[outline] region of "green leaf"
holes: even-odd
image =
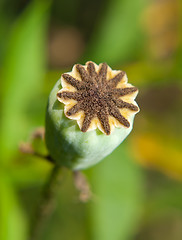
[[[142,183],[142,175],[140,171],[134,162],[132,162],[126,143],[122,143],[122,145],[110,156],[106,158],[103,162],[98,165],[93,169],[91,178],[92,186],[95,197],[94,202],[91,209],[91,218],[93,237],[94,240],[98,240],[102,239],[107,240],[123,240],[130,239],[134,234],[138,225],[138,221],[140,217],[141,212],[142,198],[143,192]]]
[[[144,220],[145,224],[147,224],[151,222],[155,222],[158,219],[164,217],[168,214],[169,214],[173,212],[182,214],[182,197],[181,186],[181,182],[174,182],[168,183],[167,181],[161,186],[160,187],[160,182],[158,179],[157,184],[158,184],[157,189],[155,192],[150,193],[146,200],[145,209]]]
[[[4,174],[3,171],[0,171],[0,224],[0,239],[5,240],[26,240],[27,228],[26,218],[25,217],[18,203],[16,195],[11,181],[7,174]]]
[[[141,11],[145,5],[143,0],[128,1],[128,0],[119,1],[121,0],[112,0],[108,6],[101,21],[96,30],[92,40],[90,44],[90,49],[89,47],[87,55],[91,59],[99,63],[104,61],[109,64],[113,64],[126,59],[133,54],[133,51],[137,46],[140,42],[141,38],[140,29],[140,19]]]
[[[0,141],[2,149],[2,160],[10,159],[14,151],[18,147],[19,141],[23,139],[31,125],[31,119],[27,119],[27,113],[26,115],[27,107],[31,104],[37,104],[31,100],[39,93],[42,84],[43,76],[45,69],[45,37],[49,7],[50,3],[49,1],[33,1],[17,21],[13,29],[10,40],[2,75],[3,83],[3,90],[2,95],[3,99],[2,104],[2,110],[1,137]]]

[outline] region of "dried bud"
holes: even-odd
[[[56,163],[74,169],[83,169],[95,164],[101,160],[109,154],[125,139],[132,129],[134,115],[140,110],[134,100],[138,92],[137,88],[127,83],[127,77],[125,72],[112,70],[106,63],[97,65],[90,61],[84,66],[78,64],[74,66],[71,72],[62,75],[60,80],[56,84],[50,94],[47,111],[46,122],[46,143],[52,157]]]

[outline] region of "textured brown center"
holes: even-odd
[[[136,87],[122,88],[117,88],[118,83],[121,81],[125,74],[125,72],[121,71],[114,77],[108,80],[107,77],[107,69],[108,67],[106,63],[103,63],[99,71],[96,72],[94,62],[89,62],[86,69],[81,65],[77,63],[76,68],[80,75],[81,81],[75,78],[68,74],[63,74],[62,76],[66,82],[75,88],[76,92],[65,91],[57,92],[58,99],[66,100],[71,99],[78,101],[73,107],[66,112],[67,117],[72,116],[80,111],[84,111],[85,115],[82,125],[81,131],[86,132],[90,125],[93,118],[97,117],[99,120],[105,132],[108,136],[111,132],[109,121],[109,116],[111,116],[118,120],[122,125],[128,128],[130,125],[129,121],[120,113],[119,109],[124,108],[129,109],[133,111],[138,111],[138,107],[132,103],[128,103],[120,99],[120,97],[130,94],[138,90]]]

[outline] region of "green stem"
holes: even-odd
[[[34,218],[32,222],[31,230],[30,235],[30,240],[36,240],[40,239],[41,235],[42,234],[46,223],[49,218],[52,214],[55,208],[56,203],[55,198],[55,192],[56,194],[58,188],[60,185],[60,181],[62,177],[60,173],[60,167],[56,165],[53,168],[49,178],[43,190],[41,199],[39,204],[36,210],[36,213]]]

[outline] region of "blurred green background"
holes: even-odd
[[[51,164],[39,158],[20,153],[19,148],[20,143],[32,141],[32,133],[37,127],[44,126],[45,112],[48,96],[50,91],[63,72],[70,71],[73,64],[78,63],[84,64],[88,59],[98,63],[105,61],[114,69],[121,69],[126,71],[130,83],[138,87],[140,91],[137,100],[141,110],[135,120],[134,129],[128,138],[109,156],[99,164],[84,172],[87,176],[94,194],[93,199],[87,203],[79,202],[77,193],[73,185],[72,174],[68,169],[63,171],[63,182],[57,195],[58,205],[46,226],[42,239],[47,240],[158,240],[182,240],[182,234],[182,2],[178,0],[48,0],[41,1],[18,0],[0,0],[0,7],[0,109],[0,240],[27,240],[30,222],[42,188],[52,168]],[[37,149],[44,151],[41,143],[38,139],[34,144]]]

